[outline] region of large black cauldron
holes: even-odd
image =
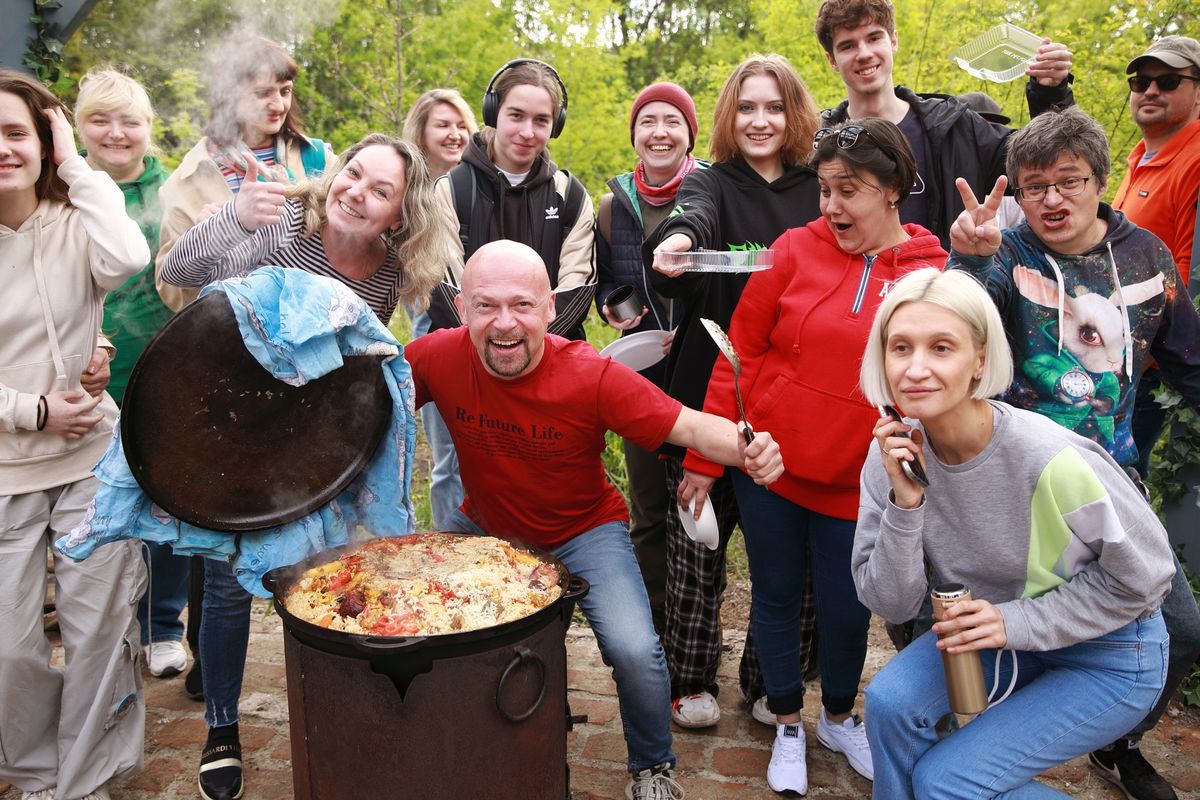
[[[557,800],[568,797],[569,783],[566,762],[566,735],[572,722],[567,705],[565,636],[576,600],[587,593],[589,585],[548,554],[531,551],[558,568],[563,593],[554,603],[525,618],[485,629],[430,637],[372,637],[331,630],[300,620],[288,612],[283,600],[295,579],[309,568],[336,558],[350,548],[336,548],[263,577],[284,625],[294,791],[297,800],[360,800],[376,798]]]

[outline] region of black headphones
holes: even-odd
[[[498,78],[505,72],[515,67],[525,64],[536,64],[548,70],[558,84],[561,92],[562,101],[550,133],[550,138],[557,138],[561,133],[565,125],[568,101],[567,88],[557,72],[552,66],[539,60],[527,58],[518,58],[507,62],[494,73],[489,82],[484,94],[482,104],[482,117],[485,125],[495,128],[497,124],[501,101],[499,94],[495,91],[494,86]]]

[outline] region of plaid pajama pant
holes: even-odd
[[[673,698],[706,691],[716,696],[718,692],[717,677],[722,647],[720,609],[726,585],[726,550],[739,518],[737,506],[729,477],[725,474],[712,485],[707,501],[713,504],[720,531],[720,542],[716,551],[690,540],[682,526],[677,502],[667,503],[667,567],[666,626],[662,638],[671,679]],[[752,703],[765,694],[763,679],[754,647],[751,626],[747,619],[747,635],[739,667],[739,684],[745,701]],[[801,663],[806,673],[816,664],[814,605],[812,601],[811,570],[806,570],[807,579],[804,588],[804,609],[801,621]],[[668,457],[663,461],[670,498],[674,498],[684,474],[680,459]]]

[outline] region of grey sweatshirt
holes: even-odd
[[[916,617],[928,588],[924,560],[928,558],[937,582],[961,582],[978,598],[994,603],[1004,619],[1008,649],[1034,651],[1057,649],[1107,634],[1160,605],[1176,569],[1164,528],[1135,486],[1102,447],[1067,430],[1043,416],[991,400],[994,411],[993,439],[979,455],[962,465],[941,464],[927,444],[923,454],[931,484],[920,507],[905,510],[891,502],[891,487],[877,442],[873,444],[862,472],[859,514],[851,565],[860,601],[887,620],[897,623]]]

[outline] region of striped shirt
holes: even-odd
[[[247,275],[258,267],[272,265],[299,269],[338,280],[366,302],[384,324],[388,323],[399,301],[405,282],[403,273],[397,261],[395,248],[389,247],[383,264],[375,274],[364,280],[354,280],[343,275],[330,264],[323,247],[319,229],[307,238],[301,238],[303,215],[298,200],[287,200],[281,222],[247,233],[237,219],[234,202],[227,202],[216,214],[185,232],[170,251],[162,266],[162,277],[165,282],[179,286],[199,287],[218,280]]]
[[[231,190],[236,194],[240,191],[240,187],[244,180],[245,171],[239,172],[227,164],[223,159],[214,157],[214,161],[218,166]],[[277,165],[276,154],[276,148],[273,144],[264,148],[254,148],[252,151],[256,159],[261,165],[269,168]],[[210,156],[213,155],[210,148]]]

